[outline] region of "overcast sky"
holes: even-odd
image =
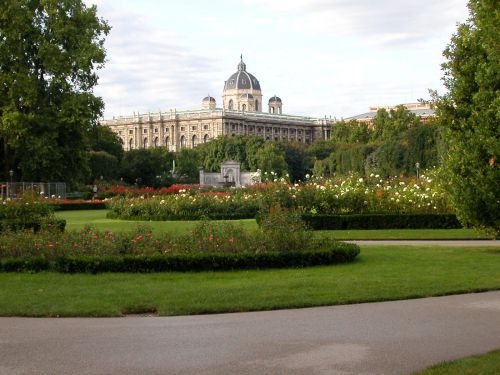
[[[95,93],[102,96],[106,105],[104,118],[136,112],[156,112],[160,110],[199,108],[203,97],[209,94],[216,98],[218,107],[222,104],[221,96],[224,82],[236,70],[241,53],[249,71],[260,81],[265,102],[275,94],[283,99],[283,113],[290,114],[342,118],[365,112],[372,105],[394,105],[428,97],[428,89],[442,90],[440,65],[443,61],[442,52],[456,28],[456,24],[467,19],[466,0],[237,0],[183,1],[175,0],[85,0],[98,5],[99,16],[107,20],[112,27],[106,42],[107,62],[104,69],[99,71],[100,81]]]

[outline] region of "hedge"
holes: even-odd
[[[274,252],[229,254],[221,253],[187,255],[158,255],[126,256],[87,257],[83,256],[75,257],[62,257],[51,263],[45,262],[41,259],[34,260],[14,259],[6,259],[0,262],[0,270],[5,272],[36,271],[48,269],[63,273],[88,273],[117,272],[140,273],[157,272],[220,271],[277,268],[295,268],[352,262],[360,252],[359,246],[353,244],[338,242],[331,249],[297,252]]]
[[[79,210],[97,210],[106,209],[106,203],[104,202],[77,202],[73,203],[70,203],[54,204],[54,210],[56,211]]]
[[[0,221],[0,232],[6,230],[14,231],[21,230],[32,230],[37,233],[42,227],[56,227],[62,232],[64,231],[66,224],[66,220],[62,219],[51,219],[47,221],[27,222],[22,221],[13,219],[5,219]]]
[[[335,230],[358,229],[446,229],[463,228],[455,214],[350,214],[348,215],[302,215],[302,219],[306,222],[309,227],[316,230]]]

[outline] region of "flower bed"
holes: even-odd
[[[226,192],[207,192],[194,189],[187,191],[182,190],[177,194],[160,197],[156,196],[148,197],[113,199],[108,205],[111,210],[109,216],[114,218],[150,220],[191,220],[206,217],[224,219],[254,217],[259,209],[267,210],[274,204],[298,210],[305,215],[391,214],[453,214],[453,211],[444,192],[431,176],[422,176],[418,183],[415,179],[399,178],[381,179],[377,174],[364,178],[354,176],[324,179],[311,179],[301,184],[290,184],[283,180],[276,180],[248,188],[231,189]]]

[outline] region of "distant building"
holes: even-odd
[[[267,112],[263,112],[263,97],[260,84],[256,77],[247,72],[245,64],[241,58],[236,71],[225,82],[222,97],[222,108],[217,108],[216,100],[209,95],[203,98],[200,110],[171,110],[164,112],[141,114],[135,114],[101,121],[102,125],[108,126],[122,139],[125,150],[143,148],[164,147],[171,151],[178,151],[183,148],[191,148],[220,136],[258,136],[267,140],[282,141],[296,141],[306,143],[311,143],[316,140],[330,139],[332,120],[326,118],[322,119],[300,116],[284,115],[282,99],[275,95],[267,101]]]
[[[401,105],[420,118],[421,123],[427,123],[430,119],[435,117],[435,110],[431,108],[430,104],[420,103],[406,103]],[[355,120],[362,122],[368,123],[369,127],[373,127],[373,121],[379,109],[385,109],[388,111],[392,109],[396,110],[395,109],[399,106],[375,106],[369,108],[369,112],[343,119],[346,121]]]

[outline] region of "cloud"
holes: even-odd
[[[138,14],[117,9],[103,3],[99,7],[99,14],[113,26],[105,44],[108,57],[105,68],[99,71],[99,85],[95,90],[96,94],[103,97],[106,104],[105,117],[130,114],[134,111],[144,112],[191,106],[199,106],[199,100],[209,92],[219,91],[219,87],[211,80],[213,76],[215,60],[194,54],[188,47],[183,46],[180,38],[169,30],[148,27],[147,19]]]
[[[243,0],[247,6],[258,6],[277,11],[288,18],[287,25],[295,30],[317,35],[361,38],[365,43],[379,45],[398,45],[422,43],[427,40],[451,31],[450,25],[454,25],[457,21],[466,19],[466,0],[444,0],[440,1],[430,0],[413,1],[407,0],[382,0],[376,1],[366,0],[275,0],[271,2],[264,0]]]

